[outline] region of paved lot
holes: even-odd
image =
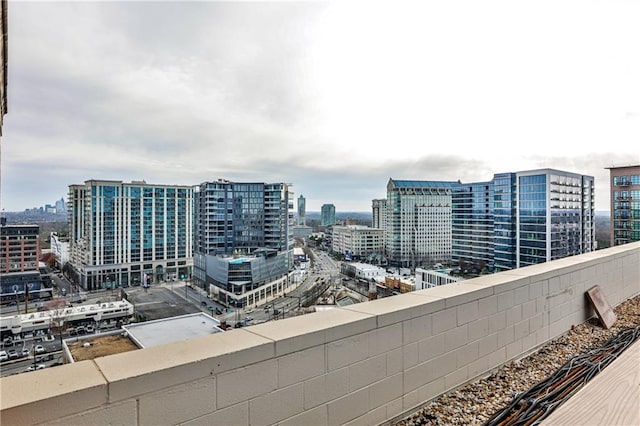
[[[129,301],[134,304],[136,313],[142,314],[148,320],[152,320],[194,313],[202,312],[195,304],[188,302],[181,296],[167,288],[158,286],[153,286],[145,290],[143,287],[131,287],[125,289]]]

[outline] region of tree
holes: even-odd
[[[67,306],[66,298],[62,297],[58,297],[53,299],[47,303],[47,307],[50,312],[50,328],[53,332],[58,334],[60,343],[62,349],[62,335],[65,328],[69,313]]]

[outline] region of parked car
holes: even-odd
[[[201,305],[206,306],[207,306],[207,302],[203,300],[202,302],[201,300]]]
[[[39,370],[46,368],[46,365],[44,364],[38,364],[38,365],[34,367],[33,365],[29,366],[26,371],[30,371]]]
[[[21,352],[21,356],[24,357],[28,357],[30,354],[29,350],[26,348],[22,348]]]
[[[16,349],[12,349],[7,352],[7,354],[9,359],[16,359],[20,357],[20,356],[17,350]]]
[[[41,354],[46,352],[45,348],[41,345],[36,345],[34,349],[34,352],[37,354]]]
[[[13,346],[13,339],[10,337],[6,337],[3,341],[4,346]]]
[[[87,325],[85,329],[87,333],[94,333],[95,329],[93,325]]]
[[[216,315],[220,315],[224,312],[218,308],[216,308],[215,311]]]
[[[2,350],[4,351],[0,351],[0,361],[4,361],[8,360],[8,356],[6,351]]]

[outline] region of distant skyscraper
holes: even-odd
[[[611,241],[611,245],[619,245],[640,240],[640,165],[631,165],[633,166],[615,167],[610,167],[610,177]]]
[[[125,183],[118,181],[89,180],[83,185],[69,185],[69,202],[70,254],[71,262],[78,274],[78,280],[84,288],[90,290],[106,287],[146,284],[176,277],[188,278],[191,274],[193,259],[193,189],[188,186],[157,185],[140,182]]]
[[[330,226],[335,225],[336,221],[335,214],[335,206],[332,204],[323,204],[321,208],[321,217],[320,226]]]
[[[55,211],[58,215],[59,214],[66,212],[66,206],[65,202],[63,198],[60,198],[62,199],[56,201],[55,206]]]
[[[306,200],[301,194],[298,200],[298,225],[303,226],[307,225],[306,224]]]
[[[373,199],[372,202],[372,227],[385,230],[386,226],[387,204],[387,199]]]

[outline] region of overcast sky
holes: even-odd
[[[487,181],[496,173],[548,167],[596,176],[596,209],[609,210],[608,166],[640,164],[640,1],[461,1],[450,0],[423,2],[257,2],[163,2],[39,3],[9,2],[8,110],[2,143],[2,209],[14,212],[65,198],[69,186],[92,178],[188,185],[224,178],[234,181],[291,182],[296,196],[305,195],[308,211],[318,211],[323,203],[334,203],[337,211],[370,211],[372,198],[385,198],[387,179]]]

